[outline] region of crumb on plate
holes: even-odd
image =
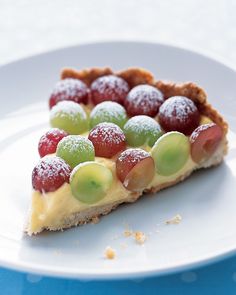
[[[165,220],[165,224],[179,224],[182,220],[182,219],[181,215],[178,214],[176,215],[170,219],[166,221]]]
[[[132,231],[127,229],[127,230],[124,231],[124,235],[125,237],[129,237],[132,236],[133,232]]]
[[[93,217],[92,220],[92,224],[96,224],[99,223],[99,218],[97,217]]]
[[[114,249],[109,246],[107,246],[105,250],[105,258],[110,259],[110,260],[115,258],[116,257],[116,253]]]
[[[144,243],[146,239],[146,235],[142,232],[140,231],[138,231],[134,233],[134,237],[137,243],[139,244],[143,244]]]

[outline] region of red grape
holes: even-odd
[[[69,183],[69,179],[71,171],[70,167],[65,161],[58,157],[53,157],[49,156],[40,160],[40,161],[34,168],[32,174],[32,185],[34,189],[41,192],[42,193],[47,192],[51,192],[55,191],[60,187],[66,182]]]
[[[116,161],[116,170],[118,178],[128,190],[135,191],[139,191],[144,189],[150,182],[154,176],[155,172],[155,168],[154,161],[148,152],[138,148],[135,149],[131,148],[126,150],[120,154]]]
[[[165,132],[172,131],[178,131],[183,133],[186,135],[190,135],[195,128],[199,125],[200,117],[199,111],[193,101],[183,96],[175,96],[166,100],[161,106],[159,110],[159,122],[162,128]]]
[[[125,106],[128,114],[131,116],[141,115],[145,115],[153,117],[158,113],[160,107],[164,100],[163,95],[158,89],[150,85],[139,85],[135,87],[128,93],[128,94],[126,99],[124,103]]]
[[[51,154],[56,152],[57,146],[60,140],[66,136],[69,135],[63,130],[61,130],[57,128],[52,128],[41,137],[38,144],[38,150],[40,157],[44,157],[46,155]]]
[[[77,103],[82,103],[87,104],[90,92],[89,89],[85,83],[78,79],[67,78],[56,83],[56,84],[50,96],[49,101],[49,105],[50,109],[59,102],[61,101],[68,100],[73,101]]]
[[[113,101],[122,104],[127,95],[129,90],[129,86],[127,82],[122,78],[112,75],[106,75],[108,76],[104,76],[100,77],[94,81],[91,85],[91,92],[92,100],[95,105],[104,101]]]
[[[215,152],[221,141],[223,137],[223,132],[221,128],[217,125],[215,123],[211,123],[209,124],[201,125],[194,130],[190,137],[191,149],[191,154],[192,158],[196,163],[200,163],[207,159]]]
[[[101,157],[110,158],[114,156],[119,152],[123,151],[125,149],[126,145],[125,140],[125,136],[122,130],[116,125],[112,123],[108,123],[104,122],[97,125],[91,130],[88,136],[88,139],[93,143],[95,150],[95,155]]]

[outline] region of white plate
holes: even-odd
[[[235,98],[236,88],[236,72],[221,63],[196,53],[173,47],[157,44],[116,42],[86,45],[58,50],[29,58],[9,64],[0,68],[0,219],[0,265],[16,269],[50,275],[88,279],[97,278],[123,278],[163,274],[210,262],[235,251],[236,247],[236,139],[236,102]],[[33,237],[24,237],[22,230],[30,199],[31,189],[31,171],[38,159],[37,144],[39,136],[49,127],[47,101],[51,88],[58,79],[60,70],[64,65],[80,68],[99,66],[110,66],[116,70],[132,66],[144,67],[153,72],[158,79],[170,79],[176,81],[195,81],[204,87],[209,95],[209,100],[225,117],[230,124],[230,151],[225,162],[219,167],[196,173],[182,183],[159,193],[154,197],[146,196],[134,204],[121,207],[101,220],[97,225],[88,225],[57,233],[46,233]],[[135,230],[140,230],[149,235],[146,243],[142,246],[136,244],[132,238],[125,238],[123,234],[125,227],[124,222]],[[108,244],[117,250],[117,259],[110,261],[103,259],[103,251]],[[165,225],[164,221],[178,213],[184,218],[179,225]]]

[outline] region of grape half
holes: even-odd
[[[87,162],[80,164],[73,169],[70,179],[70,183],[73,196],[80,201],[87,204],[93,204],[99,201],[104,198],[107,192],[111,186],[113,181],[113,177],[112,173],[109,168],[99,163],[91,161],[92,162]]]
[[[157,121],[150,117],[144,115],[141,115],[130,118],[124,126],[124,131],[128,145],[132,146],[133,147],[138,147],[146,144],[151,147],[153,146],[156,141],[163,133]]]
[[[118,179],[122,182],[125,188],[131,191],[141,191],[146,188],[146,186],[150,183],[154,176],[155,172],[155,167],[154,162],[152,158],[149,153],[141,149],[136,148],[136,149],[131,148],[126,150],[120,154],[116,161],[116,171]]]
[[[129,86],[127,82],[122,78],[114,75],[108,75],[97,78],[91,85],[91,92],[92,100],[95,105],[100,103],[104,101],[114,101],[122,104],[129,90]]]
[[[149,85],[139,85],[135,87],[128,93],[124,103],[126,109],[129,116],[144,115],[150,116],[153,117],[158,113],[159,109],[159,108],[164,101],[163,95],[156,87]]]
[[[161,106],[159,110],[159,114],[158,116],[160,125],[165,132],[172,131],[178,131],[186,135],[190,135],[195,128],[199,125],[200,119],[200,115],[198,110],[196,106],[193,101],[186,97],[182,96],[173,96],[175,97],[168,98]]]
[[[223,132],[221,128],[217,125],[214,123],[208,123],[210,124],[205,124],[198,127],[193,132],[190,137],[191,149],[191,155],[193,160],[197,163],[201,163],[205,161],[215,152],[223,138]]]
[[[111,102],[106,101],[101,103],[94,107],[94,108],[90,114],[90,127],[92,128],[98,124],[104,122],[110,122],[115,124],[122,128],[127,120],[127,115],[125,110],[124,107],[119,104],[115,102]]]
[[[60,102],[51,109],[50,114],[50,122],[52,127],[55,127],[63,130],[70,134],[80,134],[88,130],[88,120],[87,115],[83,108],[78,104],[74,102],[70,101],[63,101],[61,102]]]
[[[87,104],[89,95],[89,90],[86,84],[81,81],[81,80],[77,79],[67,78],[57,82],[50,96],[49,101],[49,105],[50,109],[59,102],[62,101],[66,100],[73,101],[77,103],[82,103]]]
[[[88,139],[93,143],[95,150],[95,155],[99,157],[101,157],[110,158],[114,156],[118,153],[124,150],[126,146],[125,137],[125,136],[121,128],[116,125],[112,123],[108,123],[104,122],[97,125],[91,130],[88,136]]]
[[[157,141],[151,150],[151,154],[155,162],[156,169],[157,173],[161,175],[168,176],[174,174],[180,170],[186,163],[189,157],[190,153],[190,146],[188,138],[182,133],[173,131],[174,132],[169,132],[161,136]]]
[[[71,171],[71,169],[67,163],[62,159],[58,157],[49,156],[45,156],[47,157],[42,158],[39,162],[34,168],[32,174],[32,185],[34,189],[39,191],[42,193],[46,192],[51,192],[55,191],[59,188],[66,182],[67,182],[68,184]]]
[[[59,143],[57,147],[56,155],[62,158],[63,159],[73,168],[79,164],[80,163],[87,161],[93,161],[95,157],[95,153],[93,144],[90,140],[84,137],[77,135],[70,135],[68,136],[63,138]]]
[[[43,135],[40,139],[38,145],[38,150],[40,157],[44,157],[46,155],[55,153],[58,144],[61,139],[68,135],[64,130],[61,130],[57,128],[52,128]]]

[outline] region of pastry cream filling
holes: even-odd
[[[111,170],[113,174],[113,184],[107,192],[103,199],[93,204],[86,204],[81,202],[72,195],[70,184],[67,183],[63,184],[57,191],[42,194],[38,191],[33,191],[31,209],[28,227],[28,234],[40,232],[45,228],[60,228],[64,220],[72,214],[80,212],[92,207],[96,207],[112,203],[116,201],[125,201],[132,193],[124,188],[122,184],[118,179],[116,175],[116,169],[115,160],[97,157],[94,160],[103,164]],[[175,181],[185,175],[191,172],[197,168],[197,164],[193,162],[190,156],[184,167],[176,173],[169,176],[163,176],[156,173],[153,179],[147,188],[147,189]],[[201,122],[204,121],[204,123],[210,119],[205,117]]]
[[[43,194],[38,191],[34,191],[32,197],[32,203],[30,215],[30,223],[28,226],[29,233],[35,233],[39,232],[44,228],[51,227],[53,228],[60,227],[62,220],[74,213],[80,212],[89,208],[108,204],[121,200],[125,201],[132,192],[125,189],[121,182],[117,179],[116,172],[115,161],[110,159],[96,157],[95,161],[99,162],[110,168],[113,174],[113,184],[107,192],[103,199],[93,204],[86,204],[81,202],[72,195],[70,184],[67,183],[63,184],[57,191]],[[180,177],[193,170],[197,166],[190,157],[183,168],[176,173],[170,176],[163,176],[156,173],[153,179],[147,188],[155,187],[162,184],[175,181]]]

